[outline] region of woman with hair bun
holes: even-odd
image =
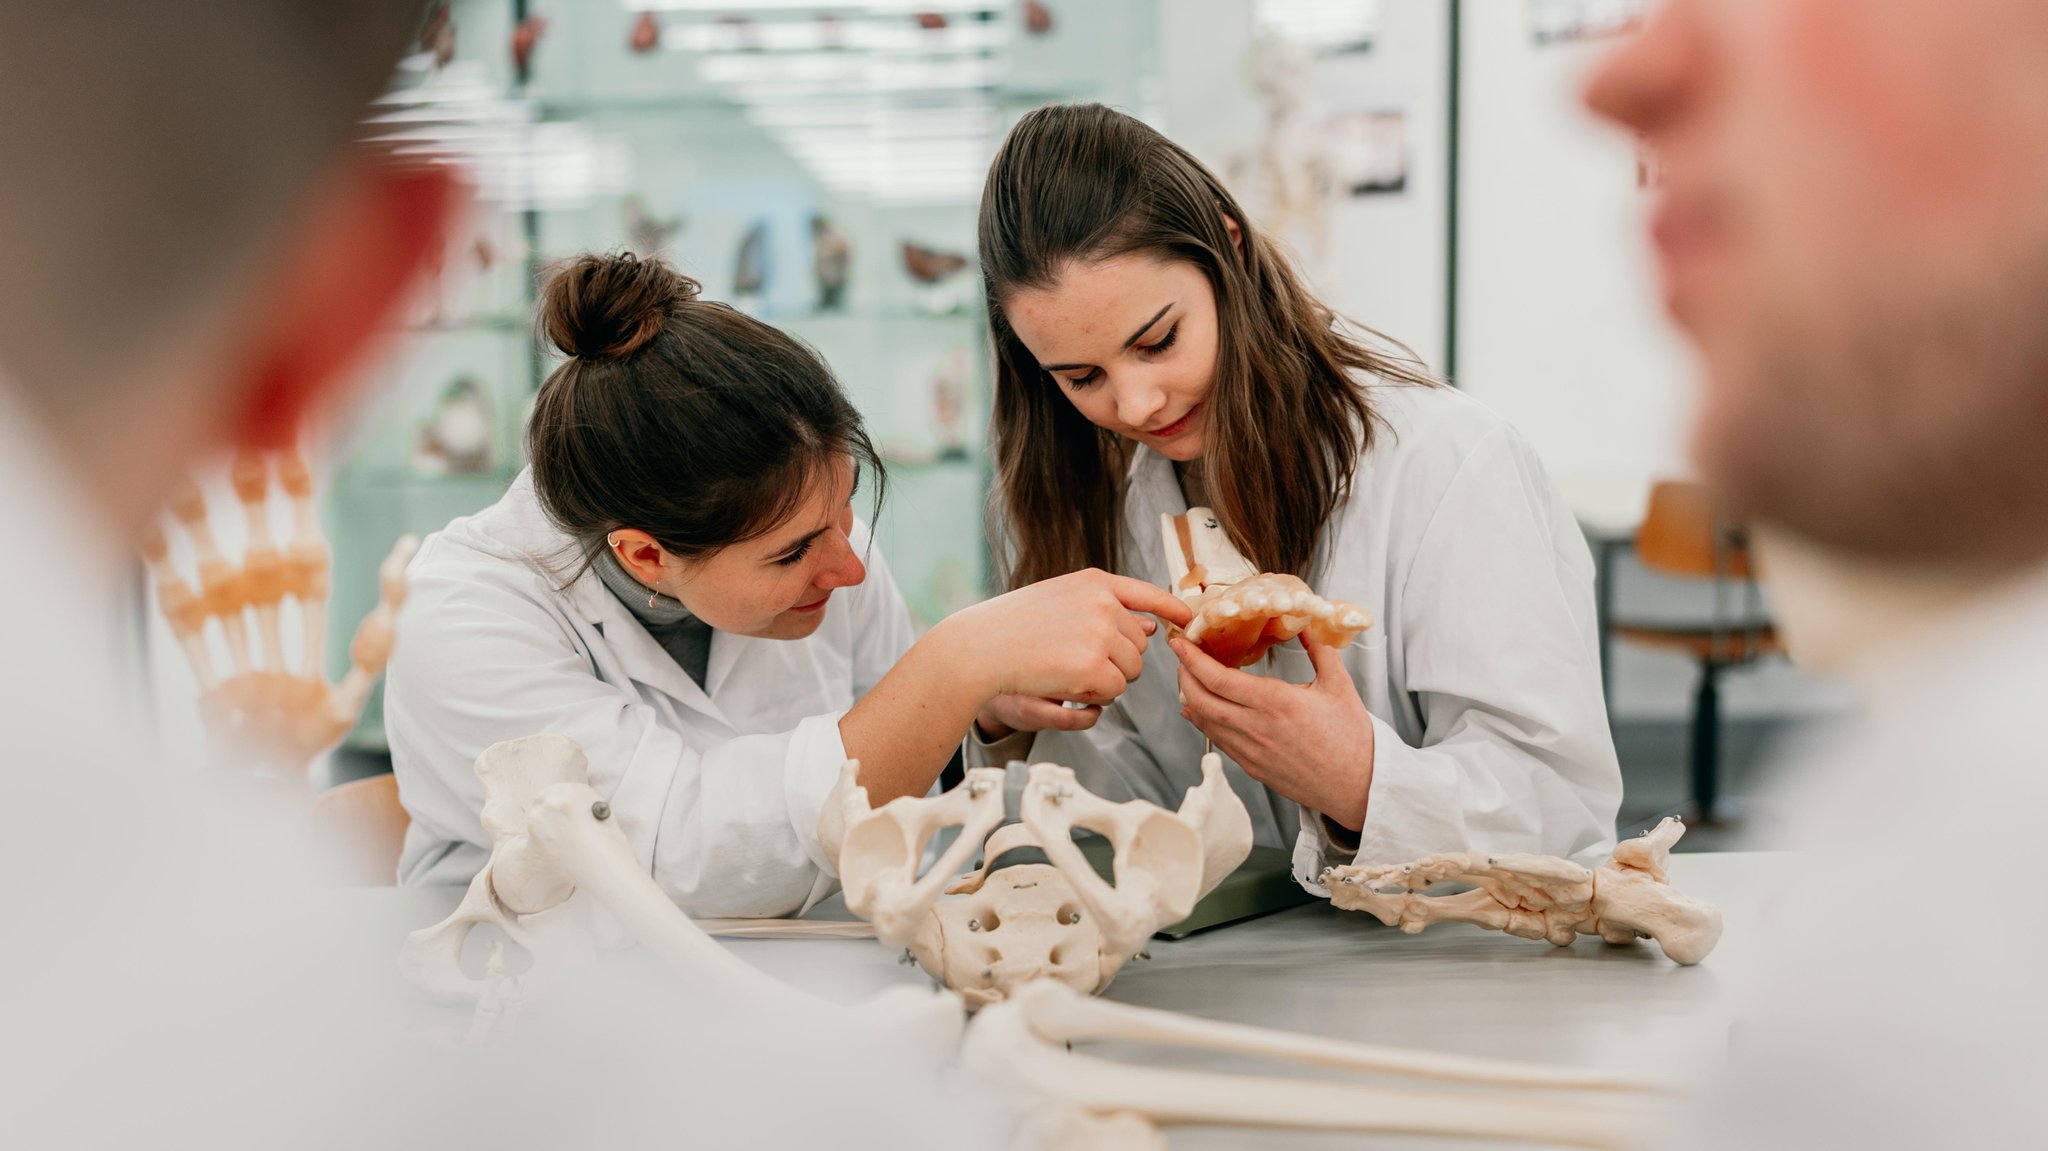
[[[1137,119],[1097,104],[1041,107],[1017,122],[992,163],[980,209],[979,246],[997,362],[992,430],[1009,587],[1095,566],[1164,584],[1160,515],[1205,505],[1257,570],[1298,575],[1323,596],[1364,606],[1377,622],[1366,639],[1343,648],[1277,648],[1269,668],[1229,669],[1187,643],[1153,636],[1155,670],[1105,712],[1076,749],[1062,732],[1027,750],[1038,701],[995,700],[979,719],[979,735],[1006,745],[979,754],[1101,764],[1087,784],[1102,795],[1136,794],[1170,806],[1199,778],[1199,755],[1211,739],[1252,815],[1258,844],[1293,848],[1297,878],[1312,888],[1328,865],[1400,861],[1439,851],[1533,852],[1598,859],[1612,847],[1622,784],[1601,693],[1590,553],[1568,508],[1527,442],[1499,417],[1331,312],[1213,175],[1183,149]]]
[[[768,916],[799,913],[832,891],[834,880],[815,838],[818,814],[846,758],[862,760],[861,780],[875,804],[929,791],[981,708],[1008,693],[1108,704],[1138,676],[1153,614],[1184,625],[1187,609],[1156,586],[1094,570],[1043,583],[957,612],[915,641],[906,608],[853,503],[864,484],[878,503],[885,473],[858,415],[815,352],[775,329],[698,295],[698,284],[657,260],[586,254],[555,273],[542,294],[539,331],[566,358],[541,387],[527,432],[531,463],[498,503],[427,538],[412,568],[404,638],[389,668],[385,715],[402,799],[412,819],[400,864],[401,883],[466,883],[489,857],[474,759],[493,742],[547,731],[574,738],[588,753],[592,778],[658,883],[691,915]]]

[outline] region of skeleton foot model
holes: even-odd
[[[1031,1096],[1034,1104],[1020,1134],[1023,1147],[1121,1149],[1165,1146],[1156,1126],[1189,1124],[1432,1135],[1601,1148],[1637,1147],[1645,1138],[1643,1095],[1659,1087],[1630,1077],[1382,1048],[1200,1019],[1083,997],[1065,985],[1043,981],[1017,988],[1005,1002],[983,1009],[967,1032],[962,1063],[982,1079]],[[1261,1058],[1304,1066],[1458,1085],[1456,1090],[1346,1082],[1340,1079],[1226,1074],[1139,1066],[1071,1050],[1092,1040],[1137,1043]]]
[[[273,538],[268,518],[270,467],[262,456],[246,453],[235,459],[230,477],[246,516],[248,544],[239,569],[228,561],[214,540],[203,495],[190,482],[172,493],[171,508],[197,559],[197,589],[176,569],[164,533],[152,530],[141,547],[153,573],[161,608],[200,685],[202,714],[210,734],[232,758],[286,774],[302,774],[318,755],[338,742],[355,722],[393,647],[397,612],[405,597],[405,569],[417,544],[411,536],[403,537],[380,567],[380,603],[361,623],[351,647],[352,669],[338,686],[325,680],[326,616],[332,558],[315,516],[313,479],[302,457],[290,450],[276,456],[276,478],[292,504],[294,527],[290,543],[281,549]],[[283,604],[296,601],[303,626],[302,654],[296,668],[288,663],[283,644]],[[223,640],[232,673],[221,676],[209,638],[209,620]],[[254,642],[248,626],[252,616],[256,625]]]
[[[480,756],[475,769],[487,793],[481,821],[492,840],[492,853],[454,913],[440,923],[411,934],[400,953],[400,971],[408,980],[440,1000],[503,1012],[503,976],[471,977],[462,966],[463,943],[478,924],[490,924],[532,955],[531,967],[517,981],[528,991],[558,979],[593,955],[589,927],[567,904],[578,892],[616,919],[630,939],[649,949],[695,986],[772,1011],[803,1007],[828,1016],[850,1010],[812,997],[760,971],[718,945],[672,902],[638,860],[607,803],[588,784],[588,762],[580,746],[563,736],[541,735],[495,744]],[[849,1012],[854,1019],[869,1017],[893,1034],[912,1036],[927,1049],[950,1050],[961,1030],[962,1014],[956,998],[896,988]]]
[[[1182,634],[1225,667],[1243,667],[1260,659],[1272,648],[1306,633],[1319,645],[1342,648],[1371,626],[1371,615],[1356,605],[1323,599],[1294,575],[1257,572],[1231,544],[1211,508],[1197,507],[1182,515],[1162,514],[1162,534],[1172,592],[1188,603],[1195,617]]]
[[[1203,759],[1203,783],[1190,791],[1176,813],[1142,800],[1108,803],[1081,789],[1070,769],[1049,762],[1031,765],[1021,805],[1022,823],[1004,826],[1003,769],[972,769],[963,783],[937,798],[903,797],[874,810],[857,781],[858,761],[848,761],[821,817],[819,836],[828,857],[836,860],[848,907],[872,924],[885,947],[906,949],[925,971],[976,1007],[1000,1000],[1031,980],[1053,978],[1087,995],[1100,991],[1156,930],[1186,917],[1196,902],[1242,862],[1252,845],[1249,816],[1224,777],[1219,756]],[[1114,886],[1104,882],[1071,839],[1075,828],[1098,832],[1115,847]],[[937,831],[960,826],[960,836],[920,879],[917,872],[926,844]],[[1049,861],[990,869],[1000,855],[1022,847],[1037,848]],[[980,870],[949,883],[978,849],[986,860]]]
[[[1684,824],[1669,817],[1641,837],[1620,844],[1608,862],[1590,870],[1560,858],[1530,854],[1490,855],[1474,852],[1433,855],[1405,865],[1344,866],[1327,870],[1322,879],[1337,907],[1371,912],[1386,924],[1414,935],[1436,921],[1468,922],[1521,937],[1568,946],[1581,934],[1598,936],[1610,943],[1629,943],[1640,937],[1655,940],[1670,959],[1684,966],[1698,963],[1712,951],[1722,932],[1721,913],[1713,906],[1678,894],[1668,886],[1666,866],[1671,846],[1684,834]],[[1437,882],[1471,885],[1475,890],[1449,896],[1428,896],[1424,891]]]

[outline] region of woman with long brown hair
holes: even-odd
[[[1107,703],[1138,676],[1153,611],[1185,623],[1188,611],[1160,588],[1095,570],[976,604],[915,637],[901,597],[854,506],[878,498],[883,472],[859,416],[815,350],[725,305],[698,298],[698,285],[659,260],[589,254],[567,263],[544,288],[540,331],[565,357],[541,388],[527,429],[531,465],[498,503],[427,538],[412,568],[404,638],[390,665],[385,711],[402,801],[412,817],[400,866],[403,883],[465,883],[483,866],[491,844],[479,821],[484,794],[471,765],[498,741],[545,732],[573,737],[588,753],[591,777],[653,876],[685,910],[698,915],[768,916],[798,912],[830,893],[836,881],[815,836],[819,812],[849,757],[875,804],[929,790],[987,700],[1003,692],[1052,692]]]
[[[1205,739],[1226,755],[1262,845],[1294,847],[1297,877],[1311,884],[1325,864],[1398,860],[1438,850],[1474,849],[1596,856],[1612,845],[1621,784],[1600,687],[1590,555],[1570,513],[1528,444],[1496,415],[1336,315],[1314,296],[1217,178],[1185,151],[1134,118],[1096,104],[1039,108],[1012,129],[988,173],[978,238],[998,367],[993,425],[1004,574],[1013,588],[1093,567],[1167,583],[1159,516],[1207,505],[1240,551],[1260,570],[1299,575],[1324,596],[1368,607],[1377,627],[1347,649],[1281,648],[1266,668],[1227,669],[1184,642],[1151,637],[1156,671],[1100,713],[1011,696],[993,701],[976,721],[985,756],[1018,756],[1032,730],[1045,731],[1030,755],[1095,764],[1091,787],[1171,804],[1197,780]]]

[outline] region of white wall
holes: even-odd
[[[1439,371],[1445,363],[1445,262],[1448,6],[1439,0],[1382,0],[1377,37],[1370,51],[1320,58],[1312,64],[1311,91],[1325,99],[1358,99],[1405,108],[1410,156],[1408,186],[1400,193],[1333,200],[1329,205],[1328,250],[1322,258],[1298,251],[1298,261],[1324,299],[1340,312],[1411,347]],[[1262,105],[1249,83],[1246,50],[1253,36],[1250,0],[1172,0],[1159,6],[1162,101],[1158,127],[1222,175],[1232,156],[1254,149],[1266,124]],[[1247,202],[1246,209],[1258,221],[1257,203]]]
[[[1596,124],[1578,102],[1586,71],[1614,42],[1536,45],[1524,3],[1473,2],[1463,5],[1458,384],[1508,417],[1533,441],[1555,473],[1641,479],[1680,471],[1692,367],[1657,302],[1641,221],[1650,198],[1636,187],[1634,147],[1627,139]]]
[[[1651,480],[1685,473],[1684,437],[1698,369],[1661,310],[1644,224],[1652,194],[1637,187],[1635,147],[1626,137],[1597,123],[1579,102],[1584,80],[1615,40],[1537,45],[1530,33],[1527,4],[1511,0],[1467,0],[1463,13],[1457,384],[1505,415],[1528,436],[1587,521],[1625,521],[1639,514]],[[1616,719],[1679,719],[1689,715],[1697,671],[1691,660],[1617,642],[1610,671]],[[1845,707],[1846,691],[1805,677],[1781,662],[1767,662],[1725,679],[1724,708],[1735,717],[1807,714]],[[1712,593],[1696,585],[1658,580],[1625,561],[1616,578],[1616,617],[1636,621],[1704,619],[1712,612]]]

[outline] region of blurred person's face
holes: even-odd
[[[1823,543],[1893,559],[2004,565],[2048,554],[2048,356],[2048,18],[2048,5],[2028,0],[1673,0],[1595,73],[1586,98],[1595,111],[1641,134],[1659,155],[1664,181],[1653,228],[1668,310],[1700,350],[1708,378],[1693,434],[1694,457],[1736,513],[1776,520]]]

